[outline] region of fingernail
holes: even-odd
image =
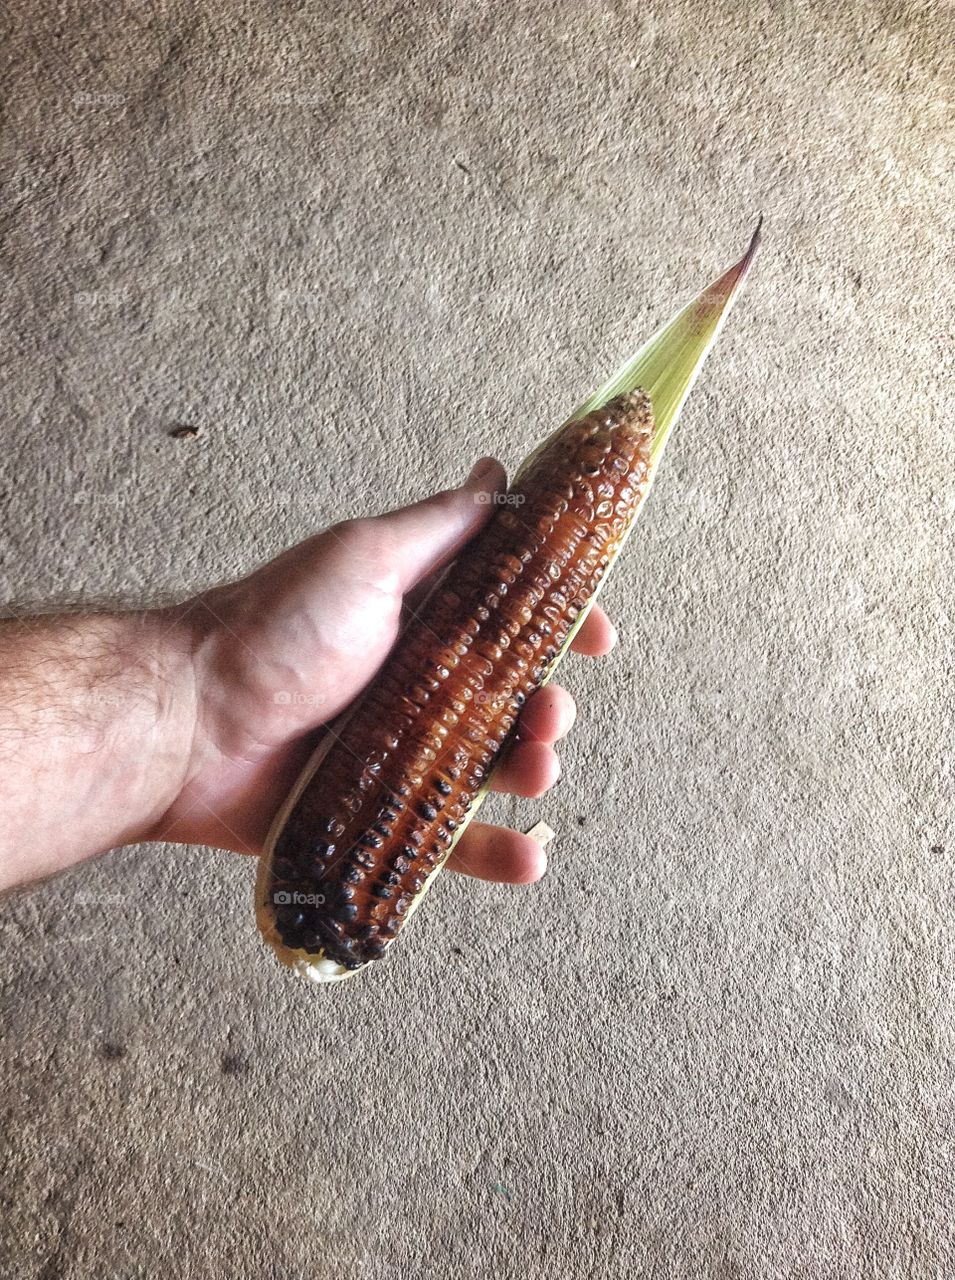
[[[469,474],[465,483],[467,485],[471,485],[486,478],[494,471],[496,464],[494,459],[489,456],[478,461],[474,466]]]

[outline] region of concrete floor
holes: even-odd
[[[682,300],[738,256],[760,211],[766,219],[763,256],[684,417],[639,530],[605,595],[623,636],[612,660],[563,668],[582,708],[557,789],[541,803],[495,801],[499,819],[555,826],[552,873],[529,892],[445,878],[387,965],[339,989],[310,990],[274,964],[254,930],[250,863],[195,847],[127,849],[3,905],[4,1278],[271,1277],[286,1280],[419,1277],[947,1277],[955,1274],[955,818],[953,814],[953,319],[955,11],[946,3],[550,4],[65,3],[13,1],[2,21],[5,139],[0,595],[21,605],[176,596],[242,571],[331,520],[413,498],[454,478],[489,449],[511,466]]]

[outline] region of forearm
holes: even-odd
[[[0,622],[0,887],[42,878],[84,858],[152,834],[181,785],[195,721],[195,694],[188,636],[170,613],[150,611],[126,614],[38,618]]]

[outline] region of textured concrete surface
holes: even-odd
[[[946,4],[369,4],[13,3],[4,15],[2,598],[26,606],[67,598],[140,600],[181,594],[245,569],[332,519],[420,496],[491,448],[511,465],[688,294],[735,258],[762,210],[766,251],[682,422],[639,532],[606,595],[623,637],[611,661],[564,667],[583,709],[557,790],[542,803],[497,801],[497,815],[526,825],[541,815],[558,831],[550,877],[529,892],[445,879],[386,968],[340,989],[316,992],[287,977],[263,950],[253,925],[249,863],[197,848],[128,849],[3,905],[3,1277],[583,1277],[945,1277],[955,1274],[955,892],[953,600],[953,10]]]

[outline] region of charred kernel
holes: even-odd
[[[397,886],[400,882],[400,877],[395,871],[388,871],[382,877],[382,883],[391,886]]]
[[[436,789],[444,796],[449,796],[452,792],[453,789],[450,784],[443,779],[439,778],[436,779],[434,784]]]
[[[338,918],[345,922],[349,922],[353,921],[357,918],[359,907],[354,903],[344,903],[339,905],[335,908],[335,912]]]
[[[366,847],[372,849],[377,849],[381,847],[383,843],[383,837],[373,830],[364,833],[361,839],[361,844]]]
[[[382,822],[378,822],[372,827],[372,831],[378,834],[384,839],[390,838],[391,834],[389,827]]]
[[[359,867],[355,865],[348,865],[342,873],[342,878],[344,882],[351,884],[356,884],[362,882],[365,877],[365,872]]]
[[[393,889],[388,885],[384,884],[380,884],[372,887],[372,894],[376,897],[383,900],[388,900],[392,898],[393,894]]]
[[[284,937],[300,933],[305,930],[308,920],[306,912],[296,906],[282,905],[275,910],[275,922]]]

